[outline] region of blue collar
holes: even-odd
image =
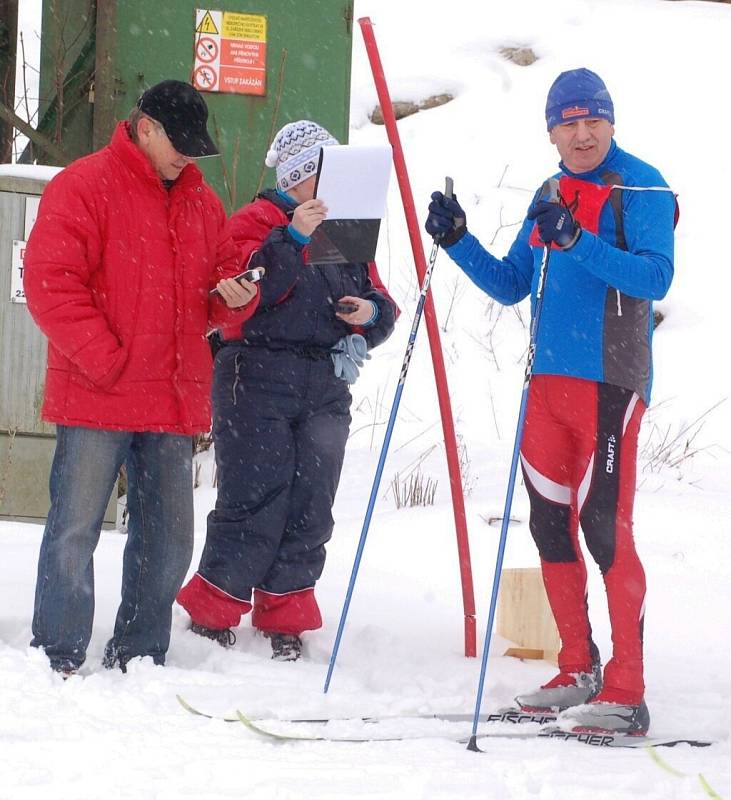
[[[279,197],[289,205],[293,207],[298,207],[298,202],[288,194],[280,189],[276,187],[276,192]]]

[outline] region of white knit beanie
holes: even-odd
[[[271,168],[276,167],[277,185],[281,190],[286,191],[312,176],[316,174],[319,160],[320,149],[325,146],[340,144],[326,129],[314,122],[306,120],[286,124],[276,135],[266,157],[265,164]]]

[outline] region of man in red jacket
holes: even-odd
[[[123,669],[132,657],[149,656],[162,665],[169,645],[172,603],[187,571],[193,549],[192,435],[210,429],[211,356],[206,339],[208,328],[244,322],[259,302],[256,286],[231,278],[240,271],[240,258],[231,238],[222,203],[206,183],[193,160],[218,153],[206,130],[207,108],[202,96],[189,84],[167,80],[145,91],[127,121],[119,123],[108,146],[71,164],[47,185],[26,253],[24,284],[30,313],[50,342],[43,419],[57,424],[57,445],[50,478],[51,506],[40,550],[31,645],[44,648],[53,669],[68,676],[83,664],[91,634],[94,606],[93,554],[99,538],[104,513],[121,464],[127,467],[129,522],[123,565],[122,596],[113,635],[105,649],[104,666]]]

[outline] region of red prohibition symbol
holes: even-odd
[[[206,66],[200,66],[196,68],[193,77],[193,81],[197,89],[210,90],[217,83],[217,73],[212,67]]]
[[[218,56],[219,48],[217,42],[213,39],[209,37],[201,37],[198,41],[196,47],[196,55],[198,60],[202,62],[209,63],[215,61]]]

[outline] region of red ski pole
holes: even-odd
[[[425,304],[425,316],[440,409],[450,481],[453,509],[455,521],[464,613],[465,656],[476,657],[476,629],[475,606],[468,535],[457,445],[445,368],[436,316],[432,296],[428,294]],[[373,75],[389,141],[393,149],[394,164],[406,218],[419,284],[423,285],[427,269],[414,202],[391,101],[370,18],[365,17],[358,19]]]

